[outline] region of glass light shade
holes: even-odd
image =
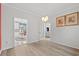
[[[48,16],[45,17],[46,21],[48,21]]]
[[[45,18],[43,17],[42,17],[42,18],[43,23]]]
[[[42,17],[42,21],[44,22],[47,22],[48,20],[48,16],[44,16],[46,17]]]

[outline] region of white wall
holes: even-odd
[[[41,40],[39,38],[41,30],[40,29],[41,25],[39,25],[43,23],[40,22],[40,20],[39,16],[38,16],[31,12],[28,12],[26,9],[26,11],[16,8],[9,6],[6,5],[8,4],[3,4],[3,10],[2,8],[3,12],[3,16],[2,19],[3,17],[2,22],[2,49],[6,49],[6,46],[8,48],[12,48],[14,44],[12,43],[14,43],[13,40],[14,42],[13,35],[13,24],[12,26],[13,21],[13,17],[22,18],[23,19],[27,19],[28,21],[28,34],[29,32],[28,37],[28,42],[31,42]],[[76,48],[79,48],[79,25],[75,26],[66,26],[58,28],[56,26],[56,17],[64,15],[68,13],[73,13],[71,12],[79,11],[79,6],[71,6],[62,5],[62,7],[58,7],[56,8],[57,12],[51,11],[50,12],[49,16],[48,14],[49,18],[50,23],[51,21],[52,29],[52,33],[51,38],[52,36],[51,40],[54,42],[68,46]],[[50,10],[53,10],[53,7],[51,6],[52,9]],[[66,8],[64,7],[66,6]]]
[[[25,19],[29,20],[28,21],[28,40],[26,41],[30,42],[34,42],[40,40],[39,36],[41,35],[39,34],[40,28],[40,19],[39,21],[40,18],[36,15],[32,13],[31,13],[26,10],[26,12],[17,8],[8,6],[7,4],[3,4],[3,9],[2,7],[3,12],[2,17],[2,48],[4,51],[7,47],[8,50],[8,48],[12,48],[14,46],[14,42],[13,31],[14,27],[13,29],[13,23],[14,17]]]
[[[69,46],[75,48],[79,48],[79,25],[73,26],[68,26],[60,27],[56,27],[56,17],[66,15],[66,14],[75,12],[79,11],[79,7],[75,6],[72,6],[68,7],[64,9],[60,10],[57,12],[53,14],[52,12],[52,15],[49,16],[50,19],[49,19],[52,25],[52,33],[51,38],[52,36],[51,40],[54,42],[64,45]],[[65,7],[64,4],[63,6]]]

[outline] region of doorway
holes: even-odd
[[[41,26],[40,31],[41,35],[40,33],[40,39],[42,40],[46,39],[44,40],[49,40],[51,37],[51,25],[48,21],[47,23],[42,23]]]
[[[46,38],[50,38],[50,37],[51,33],[50,35],[51,31],[51,24],[50,23],[46,23],[45,30],[45,36]]]
[[[28,24],[27,26],[27,20],[25,19],[18,18],[14,18],[14,45],[15,47],[20,45],[28,43],[27,42],[28,27],[27,28]]]

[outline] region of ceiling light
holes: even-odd
[[[46,17],[42,17],[42,21],[44,22],[47,22],[48,20],[48,16],[44,16]]]

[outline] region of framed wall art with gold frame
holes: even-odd
[[[56,27],[63,27],[65,23],[65,16],[59,16],[61,17],[57,17],[56,20]]]
[[[77,25],[79,23],[78,18],[79,20],[79,13],[78,12],[74,12],[76,13],[73,13],[66,15],[66,21],[65,25]]]

